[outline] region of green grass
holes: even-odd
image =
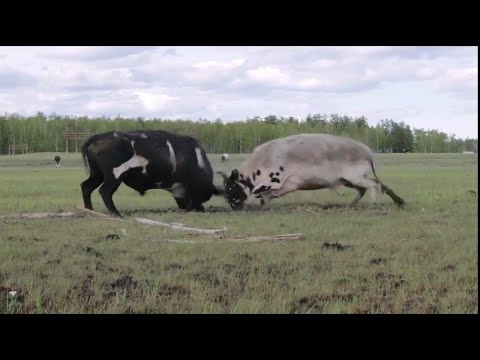
[[[344,207],[354,196],[354,191],[339,187],[340,196],[329,190],[296,192],[273,201],[270,210],[261,211],[257,204],[245,212],[233,213],[222,198],[214,198],[205,204],[207,213],[181,213],[168,192],[153,189],[143,197],[123,184],[113,197],[119,210],[126,215],[125,223],[86,218],[82,219],[0,220],[0,313],[377,313],[478,313],[478,198],[465,194],[469,190],[478,191],[478,155],[454,154],[378,154],[377,176],[408,202],[405,210],[399,210],[385,194],[378,197],[385,210],[368,209],[368,195],[355,210]],[[80,184],[87,176],[79,154],[62,154],[63,166],[57,169],[51,162],[53,152],[0,157],[0,214],[68,210],[82,205]],[[183,244],[158,241],[164,239],[181,239],[187,236],[168,229],[145,226],[133,221],[135,216],[207,228],[228,228],[226,237],[268,235],[302,232],[306,240],[288,242]],[[215,169],[227,172],[241,163],[246,155],[232,155],[228,165],[220,165],[220,155],[208,155]],[[96,190],[92,195],[94,210],[107,212]],[[326,242],[350,246],[342,250],[323,246]],[[108,234],[116,234],[119,238],[107,239]],[[17,291],[15,297],[8,293],[12,290]]]

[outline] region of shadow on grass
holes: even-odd
[[[205,206],[205,213],[229,213],[234,214],[241,213],[264,212],[287,213],[297,212],[311,213],[327,211],[335,211],[339,212],[355,210],[368,210],[368,205],[364,205],[350,206],[346,204],[331,203],[325,204],[310,202],[305,202],[301,203],[295,203],[273,204],[267,209],[262,209],[261,205],[257,204],[250,205],[245,209],[241,211],[234,211],[228,207],[216,206]],[[172,213],[185,214],[185,211],[174,207],[169,208],[151,209],[128,209],[123,211],[124,216],[137,216],[141,214],[170,214]]]

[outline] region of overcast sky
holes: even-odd
[[[0,47],[0,113],[34,114],[38,111],[63,115],[112,116],[176,119],[220,118],[224,121],[244,120],[248,117],[272,115],[302,118],[314,113],[356,116],[364,115],[372,125],[385,118],[402,121],[415,128],[436,129],[462,137],[478,137],[478,47]]]

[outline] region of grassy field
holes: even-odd
[[[478,154],[378,154],[377,175],[408,203],[404,210],[399,210],[385,194],[379,197],[384,210],[368,209],[368,195],[354,210],[345,206],[354,196],[354,190],[339,188],[340,196],[329,190],[297,192],[273,201],[270,209],[261,212],[258,204],[241,213],[232,213],[223,198],[215,198],[206,203],[206,213],[184,213],[178,210],[173,199],[166,191],[152,190],[142,197],[123,184],[113,197],[119,211],[126,215],[126,222],[117,222],[87,218],[72,219],[0,220],[0,313],[478,313],[478,204],[476,195],[466,194],[470,190],[478,191]],[[51,162],[53,152],[0,157],[0,214],[69,210],[82,205],[80,184],[87,176],[79,154],[62,154],[63,166],[57,169]],[[226,237],[268,235],[303,232],[306,240],[287,242],[241,243],[174,243],[161,240],[187,238],[179,232],[135,223],[134,216],[207,228],[228,228]],[[245,155],[232,155],[229,165],[220,165],[220,155],[208,155],[215,169],[228,171],[240,164]],[[94,210],[107,212],[96,190],[92,195]]]

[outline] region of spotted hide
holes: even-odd
[[[376,203],[376,196],[379,189],[386,193],[400,206],[404,206],[404,201],[378,179],[375,173],[373,162],[373,153],[367,146],[348,138],[324,134],[299,134],[273,140],[256,147],[248,159],[241,165],[240,169],[234,169],[229,177],[222,173],[224,180],[225,197],[227,201],[234,210],[242,210],[253,198],[261,198],[261,204],[265,206],[274,198],[278,198],[298,190],[312,190],[328,188],[333,189],[340,185],[355,189],[359,192],[350,205],[356,204],[363,196],[370,189],[372,205]],[[375,179],[368,178],[367,173],[371,170]]]
[[[85,208],[92,209],[91,194],[95,189],[101,185],[99,192],[108,210],[114,215],[121,216],[113,202],[112,196],[122,182],[143,195],[150,189],[162,189],[171,193],[180,208],[186,210],[204,211],[203,203],[207,202],[213,195],[219,195],[223,193],[223,189],[215,187],[213,183],[213,170],[204,150],[195,139],[191,137],[158,130],[149,131],[123,132],[110,132],[94,135],[87,140],[82,147],[82,153],[85,165],[89,167],[90,177],[81,184],[82,192]]]

